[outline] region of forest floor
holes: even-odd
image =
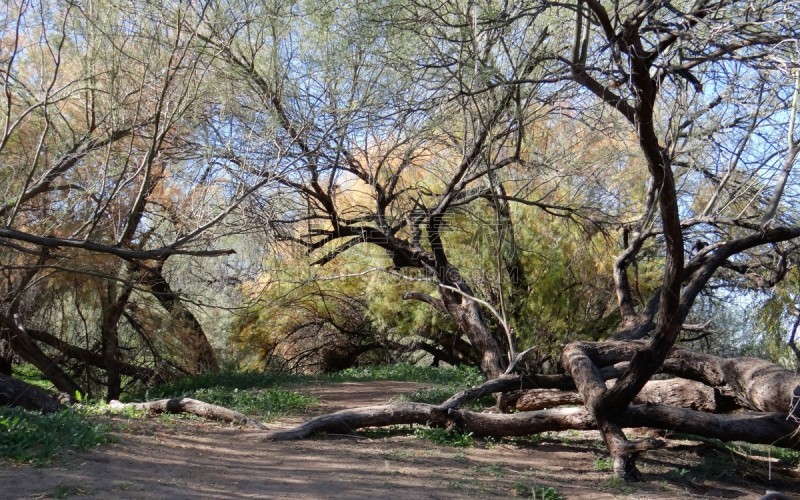
[[[747,460],[734,453],[727,454],[689,441],[670,441],[669,449],[647,453],[641,458],[644,482],[629,485],[612,478],[597,432],[565,432],[516,441],[475,440],[473,445],[461,448],[435,444],[402,429],[346,435],[328,435],[300,441],[265,442],[265,433],[194,419],[174,418],[114,419],[116,442],[88,452],[69,455],[66,459],[44,467],[0,464],[0,498],[54,498],[77,497],[100,498],[391,498],[395,499],[520,497],[545,499],[568,498],[757,498],[769,489],[800,496],[800,474],[783,475],[771,470],[766,462]],[[306,414],[268,423],[270,429],[288,428],[314,415],[344,408],[380,404],[429,385],[410,382],[354,382],[346,383],[305,385],[296,389],[318,396],[320,403]]]

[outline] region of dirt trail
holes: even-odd
[[[609,479],[609,473],[595,470],[603,458],[595,433],[568,433],[539,440],[536,444],[482,443],[466,449],[438,446],[406,434],[380,437],[330,436],[296,442],[264,442],[264,433],[194,420],[119,420],[118,443],[68,457],[67,462],[41,468],[0,465],[0,498],[161,498],[180,499],[241,498],[365,498],[420,499],[531,497],[535,490],[539,499],[552,488],[566,498],[685,498],[694,497],[755,498],[767,489],[788,489],[786,483],[769,486],[767,467],[742,480],[740,471],[729,471],[719,464],[707,464],[711,472],[724,476],[719,481],[687,471],[704,463],[697,454],[653,453],[643,462],[646,482],[631,486]],[[426,384],[389,382],[304,385],[298,389],[318,396],[322,404],[309,413],[314,414],[343,408],[384,403],[397,395],[412,392]],[[300,416],[269,424],[269,428],[289,427],[303,420]]]

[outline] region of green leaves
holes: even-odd
[[[71,410],[46,415],[15,408],[0,407],[0,456],[18,462],[27,462],[37,465],[42,465],[62,456],[69,451],[84,451],[99,445],[111,442],[110,427],[106,424],[92,422],[83,416]]]

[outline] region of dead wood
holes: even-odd
[[[189,398],[172,398],[140,403],[122,403],[118,401],[110,401],[109,406],[120,409],[132,409],[136,411],[146,411],[152,414],[170,413],[175,414],[185,413],[192,414],[208,419],[234,423],[262,430],[268,429],[260,422],[234,410]]]
[[[534,389],[558,389],[566,391],[573,391],[577,389],[572,378],[567,375],[549,375],[534,374],[530,375],[504,375],[498,378],[490,380],[478,386],[464,390],[456,394],[439,406],[449,408],[458,408],[469,402],[494,393],[504,393],[517,390]],[[624,366],[607,366],[599,370],[601,377],[606,380],[613,379],[620,376],[624,371]]]
[[[479,436],[524,436],[543,432],[573,429],[589,430],[598,428],[594,419],[584,407],[561,408],[511,414],[482,413],[420,403],[397,403],[393,404],[344,410],[314,418],[293,429],[273,432],[266,437],[271,440],[289,440],[306,438],[317,432],[338,433],[349,433],[361,428],[408,424],[422,424],[443,427],[456,427]],[[621,427],[652,427],[729,441],[738,440],[754,443],[771,444],[800,450],[800,438],[796,424],[780,413],[744,413],[732,415],[711,414],[704,412],[658,404],[631,405],[618,421]],[[657,442],[651,441],[630,443],[632,453],[659,446]]]
[[[49,393],[37,387],[15,378],[0,373],[0,405],[25,408],[26,410],[39,411],[43,413],[53,413],[66,408],[58,401]]]
[[[676,378],[667,380],[649,381],[634,400],[636,404],[656,403],[714,413],[728,412],[738,408],[732,398],[723,393],[722,389],[710,387],[699,382],[683,379]],[[502,411],[532,411],[568,405],[582,405],[583,401],[578,393],[549,389],[531,389],[520,391],[511,391],[502,395],[499,402],[499,406]],[[612,385],[614,380],[607,380],[606,387]]]
[[[672,348],[663,366],[664,371],[686,379],[695,380],[713,387],[723,387],[742,407],[757,411],[790,413],[792,409],[792,398],[794,390],[800,385],[800,375],[780,367],[768,361],[751,357],[724,358],[681,348]],[[607,341],[598,343],[588,342],[577,342],[569,345],[578,347],[600,367],[630,360],[634,354],[643,348],[643,344],[637,342]]]
[[[273,440],[289,440],[306,438],[318,432],[335,433],[349,433],[361,428],[370,427],[376,427],[405,424],[445,425],[447,421],[447,410],[429,404],[419,403],[396,403],[392,404],[342,410],[337,412],[313,418],[290,430],[272,432],[266,439]]]

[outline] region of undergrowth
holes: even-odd
[[[17,462],[25,462],[39,466],[61,457],[68,451],[83,451],[111,441],[110,428],[108,424],[94,422],[79,413],[69,410],[51,414],[43,414],[16,408],[0,407],[0,457]]]
[[[53,384],[45,377],[41,371],[37,369],[33,364],[23,363],[13,366],[13,376],[29,384],[36,386],[45,390],[52,391],[54,388]]]
[[[385,381],[383,380],[417,382],[464,387],[468,387],[480,384],[485,380],[479,371],[473,367],[461,366],[444,368],[428,366],[421,366],[406,364],[395,364],[361,368],[352,368],[331,374],[317,377],[320,379],[335,382],[360,381]]]
[[[236,389],[232,390],[224,387],[199,388],[188,396],[209,403],[229,408],[248,415],[259,415],[262,420],[270,420],[280,416],[302,413],[312,404],[318,402],[316,397],[284,389],[254,390],[242,390]]]
[[[419,438],[425,439],[436,444],[440,445],[456,447],[470,447],[474,445],[474,439],[471,433],[464,433],[456,431],[450,431],[440,428],[418,427],[414,429],[414,435]]]
[[[566,497],[562,495],[553,487],[537,484],[515,483],[514,488],[517,496],[539,500],[562,500]]]

